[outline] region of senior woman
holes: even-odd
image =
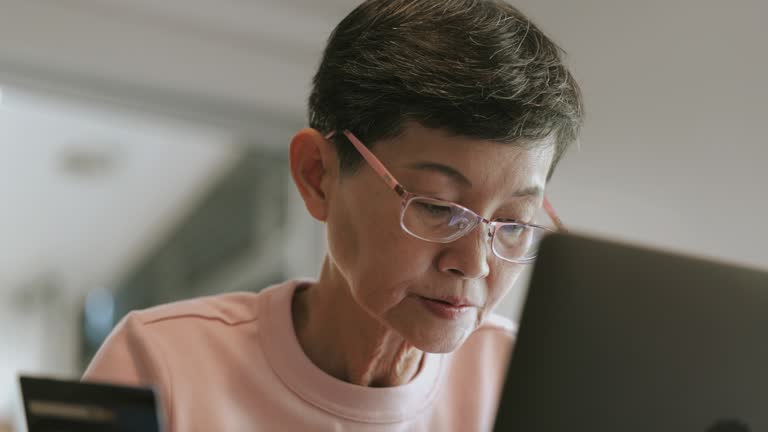
[[[538,241],[546,231],[532,219],[542,206],[552,211],[544,197],[545,186],[563,152],[577,137],[582,119],[580,90],[563,63],[560,49],[521,13],[500,0],[373,0],[362,3],[339,24],[330,38],[314,81],[309,104],[309,128],[297,132],[290,145],[290,172],[311,216],[326,224],[328,249],[317,280],[293,280],[253,293],[236,293],[185,301],[131,313],[115,329],[86,371],[85,380],[154,386],[160,393],[169,431],[413,431],[479,431],[491,429],[514,333],[514,325],[492,311],[535,255]]]

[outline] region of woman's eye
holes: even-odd
[[[437,205],[436,204],[420,203],[422,209],[431,215],[436,216],[445,216],[451,213],[451,208],[447,206]]]
[[[524,226],[520,225],[504,225],[502,229],[502,233],[505,235],[516,235],[520,233],[524,230]]]

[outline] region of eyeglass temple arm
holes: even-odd
[[[555,225],[558,231],[562,233],[567,233],[568,231],[560,218],[555,211],[553,207],[547,197],[544,197],[543,206],[546,212]]]
[[[368,148],[348,130],[344,130],[343,133],[348,138],[374,170],[384,181],[387,185],[399,195],[402,196],[405,192],[404,188],[400,185],[386,168]],[[332,132],[326,136],[326,140],[332,138],[336,132]]]

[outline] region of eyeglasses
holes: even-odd
[[[430,242],[441,243],[450,243],[468,234],[481,223],[488,225],[488,236],[493,254],[506,262],[524,264],[530,263],[536,258],[540,241],[548,234],[554,231],[540,225],[510,221],[491,221],[458,204],[408,192],[394,177],[374,154],[358,139],[349,131],[345,129],[344,134],[360,153],[371,167],[397,195],[402,198],[401,204],[400,225],[405,232],[416,238]],[[544,209],[559,231],[566,232],[565,228],[549,202],[545,196],[543,204]],[[332,132],[325,137],[330,140],[336,133]]]

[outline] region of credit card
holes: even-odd
[[[28,432],[162,432],[162,417],[158,408],[157,398],[153,389],[112,385],[108,384],[61,380],[41,377],[21,376],[20,383]]]

